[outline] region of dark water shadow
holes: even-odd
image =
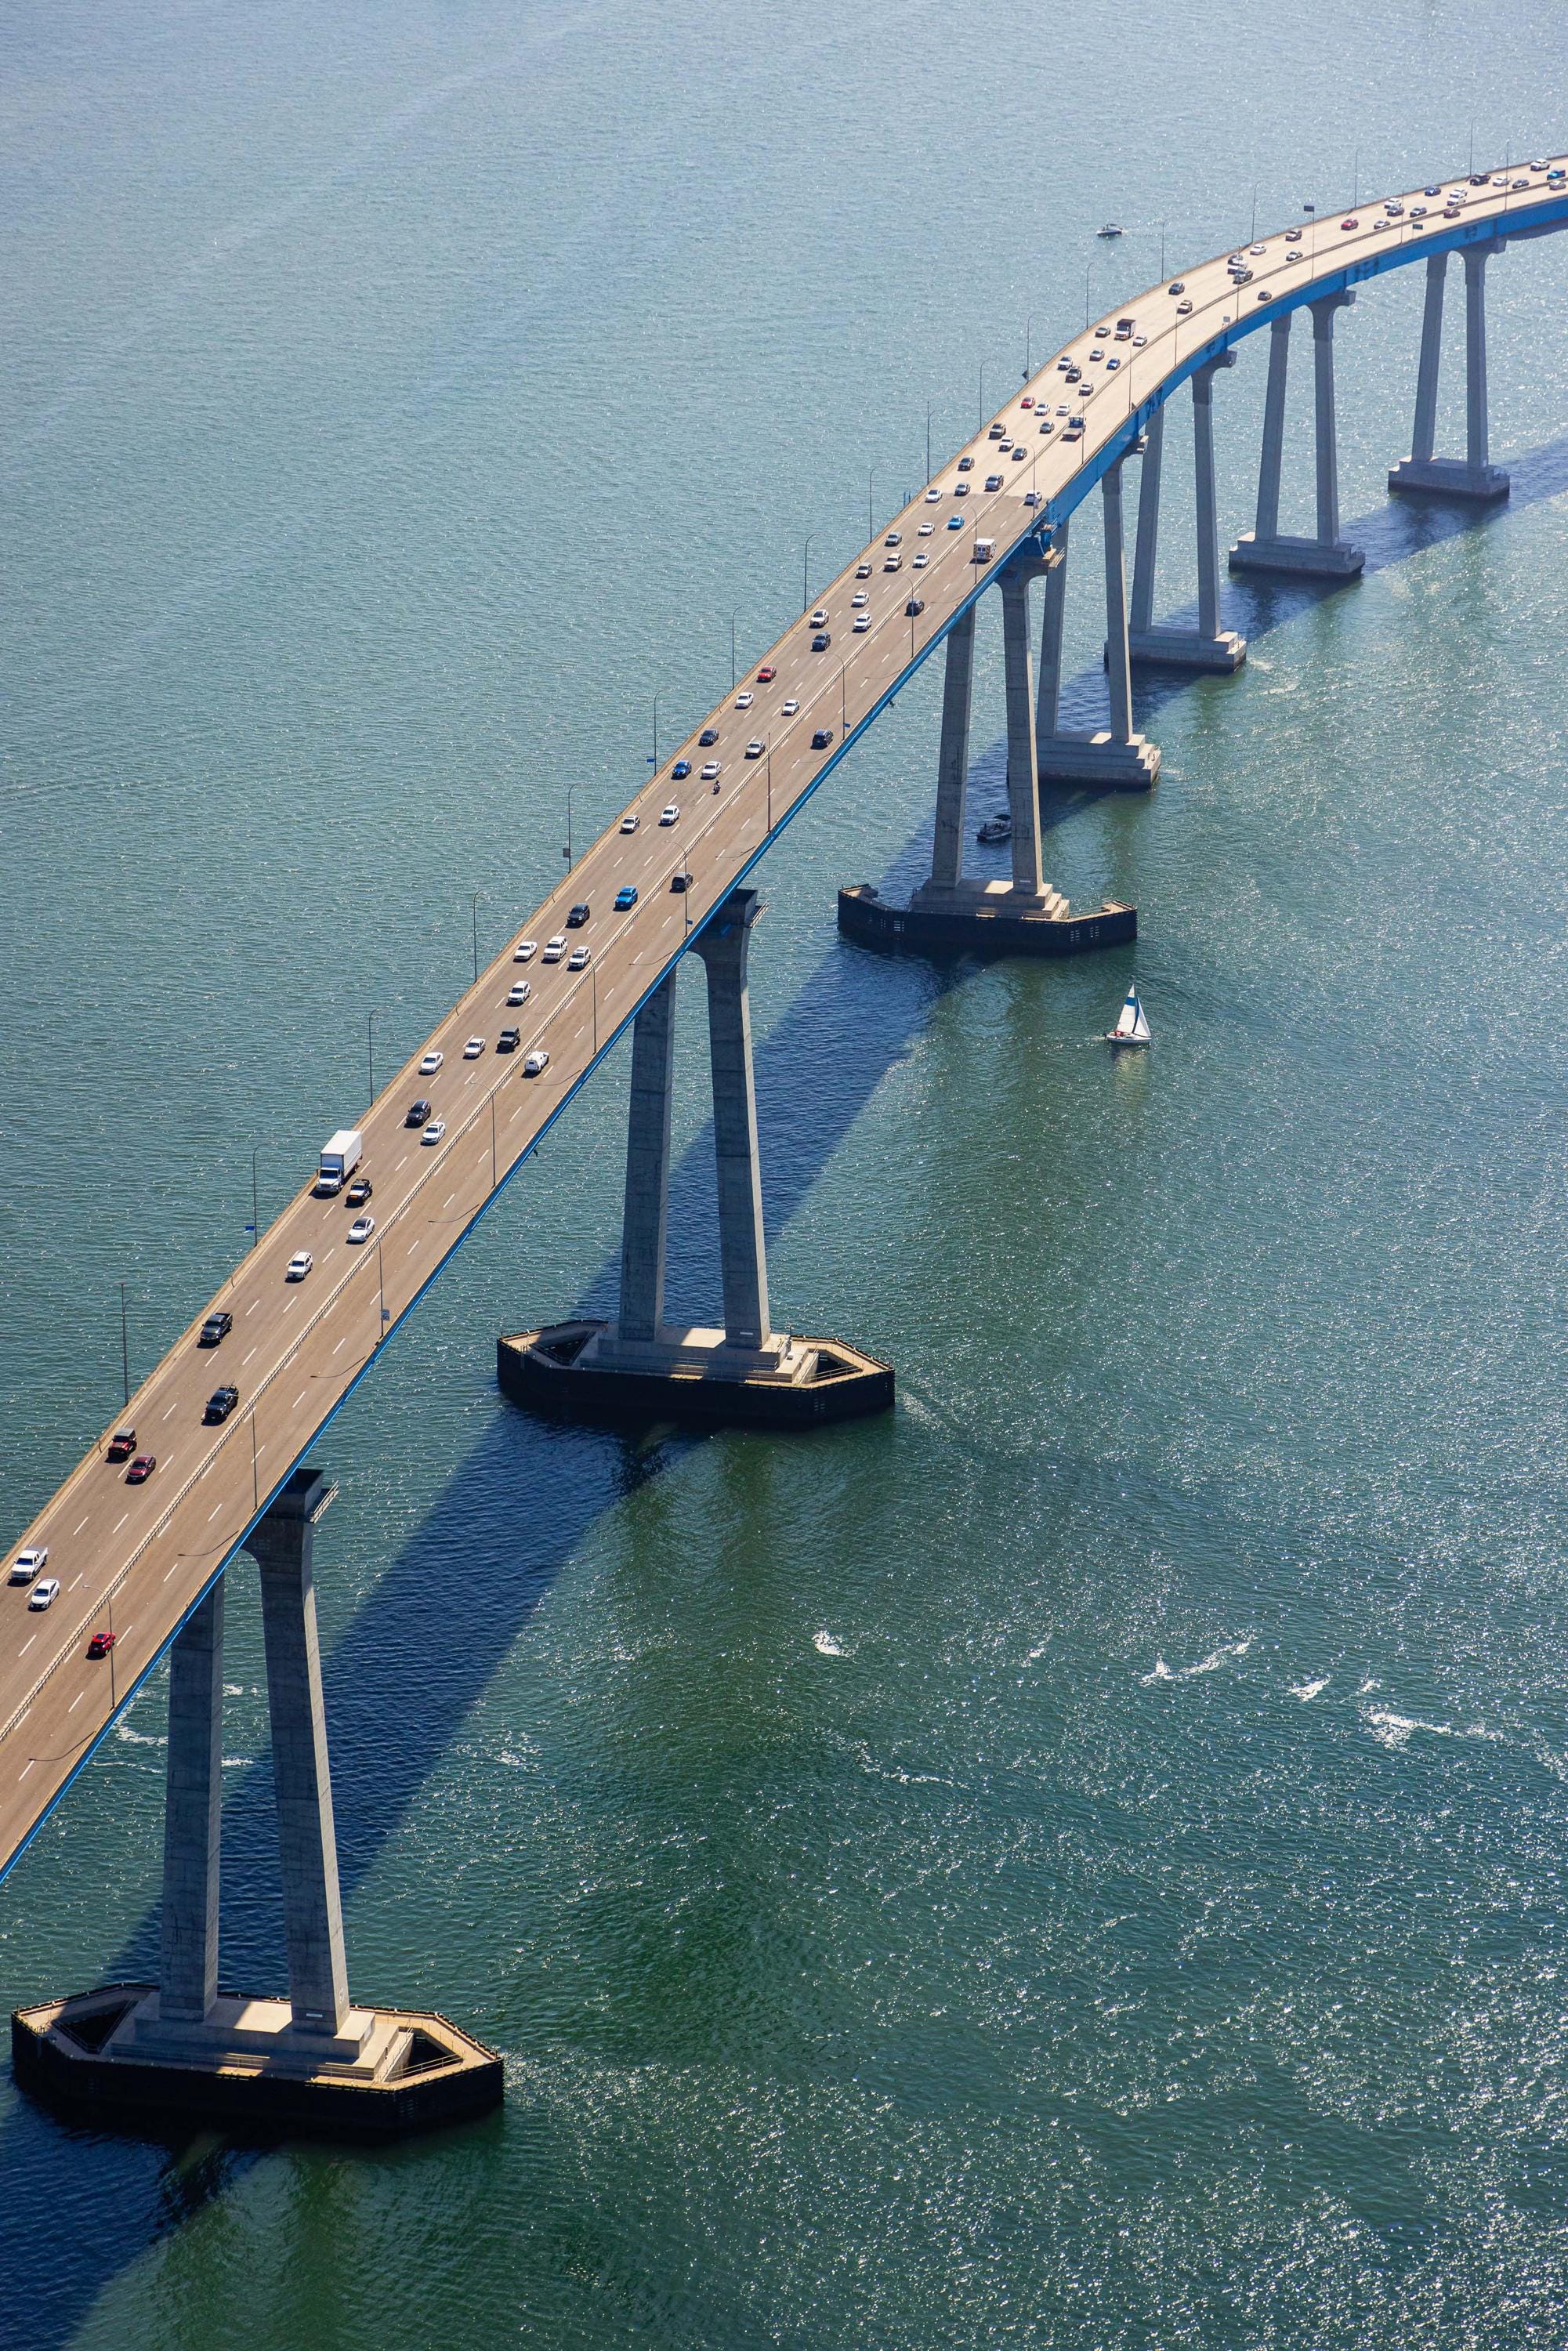
[[[604,1515],[705,1438],[639,1442],[613,1433],[561,1428],[499,1409],[336,1644],[323,1668],[341,1871],[346,1896],[377,1862],[550,1586],[559,1570]],[[0,2279],[5,2280],[6,2340],[24,2351],[56,2351],[69,2341],[112,2278],[209,2204],[256,2156],[204,2133],[171,2148],[62,2123],[20,2096],[0,2134]],[[757,1079],[768,1229],[775,1235],[800,1207],[877,1086],[914,1047],[935,1003],[977,967],[884,959],[834,942],[758,1053]],[[225,1807],[224,1980],[281,1983],[281,1922],[270,1768],[264,1756],[231,1790]],[[1568,437],[1511,462],[1514,493],[1507,508],[1448,509],[1396,503],[1345,527],[1376,571],[1467,530],[1490,526],[1568,488]],[[710,1308],[718,1286],[710,1244],[714,1185],[711,1127],[685,1153],[672,1182],[671,1294]],[[1337,588],[1248,582],[1232,587],[1226,617],[1254,643]],[[159,1915],[154,1906],[102,1971],[104,1980],[154,1973]],[[1091,724],[1103,698],[1103,678],[1093,669],[1074,677],[1062,700],[1067,724]],[[902,845],[880,886],[892,892],[926,869],[927,829]],[[445,1574],[455,1555],[465,1562],[463,1641],[455,1644]],[[1101,795],[1080,788],[1051,795],[1044,821],[1060,826]],[[601,1311],[612,1296],[617,1268],[606,1261],[581,1290],[580,1311]],[[1193,681],[1177,677],[1140,685],[1139,708],[1145,719]],[[498,1491],[517,1499],[503,1541],[493,1506]],[[976,762],[977,775],[1001,755],[997,746]]]

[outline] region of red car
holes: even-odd
[[[1026,396],[1020,401],[1020,409],[1025,410],[1032,410],[1035,405],[1034,398]]]
[[[1359,225],[1357,217],[1353,215],[1343,220],[1341,224],[1342,230],[1346,231],[1354,230]]]
[[[140,1454],[132,1459],[127,1471],[125,1482],[138,1485],[149,1479],[156,1466],[156,1458],[151,1454]]]
[[[88,1645],[87,1655],[89,1659],[100,1659],[106,1656],[115,1644],[116,1636],[112,1630],[101,1630],[94,1633]]]
[[[116,1431],[107,1447],[106,1458],[112,1464],[128,1460],[135,1451],[136,1432],[133,1426]]]
[[[773,664],[764,664],[758,673],[757,683],[762,684],[773,682],[777,674]]]

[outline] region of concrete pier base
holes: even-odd
[[[497,1383],[511,1401],[552,1418],[599,1425],[643,1426],[665,1420],[703,1427],[806,1428],[887,1410],[894,1399],[893,1368],[839,1340],[773,1333],[761,1348],[742,1349],[727,1343],[722,1330],[664,1328],[656,1341],[624,1342],[615,1326],[582,1319],[501,1338],[497,1343]]]
[[[1364,551],[1343,541],[1325,542],[1315,538],[1281,535],[1260,538],[1255,533],[1244,533],[1228,551],[1228,566],[1233,572],[1251,572],[1344,580],[1358,576],[1364,567]]]
[[[1129,944],[1137,936],[1136,907],[1111,901],[1092,912],[1073,914],[1059,893],[1042,893],[1040,903],[1024,904],[1005,883],[973,883],[957,891],[944,891],[926,885],[914,893],[906,906],[883,899],[873,884],[852,885],[839,891],[838,917],[840,931],[859,945],[887,952],[916,953],[931,956],[976,956],[990,958],[1022,956],[1060,957]]]
[[[118,1984],[13,2012],[13,2064],[18,2084],[46,2103],[97,2124],[156,2136],[205,2120],[235,2133],[382,2139],[413,2134],[471,2117],[502,2102],[502,2059],[434,2011],[350,2011],[340,2034],[298,2033],[287,2001],[220,1993],[202,2022],[161,2019],[158,1991],[147,1984]]]
[[[1038,775],[1042,783],[1090,783],[1105,789],[1148,789],[1159,777],[1161,759],[1159,746],[1139,734],[1130,734],[1124,740],[1107,728],[1088,733],[1058,732],[1040,738],[1037,747]]]
[[[1129,633],[1129,655],[1134,668],[1153,668],[1221,674],[1232,674],[1244,664],[1247,650],[1246,640],[1237,632],[1225,630],[1207,637],[1196,631],[1154,626]]]
[[[1389,491],[1423,498],[1490,502],[1506,500],[1511,493],[1511,478],[1506,470],[1486,463],[1474,467],[1466,460],[1430,457],[1423,460],[1412,458],[1402,461],[1386,476]]]

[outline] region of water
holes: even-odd
[[[1114,1015],[1130,959],[956,974],[863,959],[835,942],[835,883],[915,872],[931,810],[937,679],[913,686],[768,862],[754,991],[775,1297],[783,1320],[861,1341],[899,1366],[898,1415],[810,1440],[621,1441],[533,1427],[495,1396],[493,1333],[607,1294],[625,1069],[610,1071],[471,1243],[322,1450],[343,1484],[319,1552],[352,1983],[366,1997],[439,2004],[507,2053],[505,2113],[450,2139],[371,2156],[105,2142],[0,2095],[5,2340],[32,2346],[1170,2346],[1556,2344],[1568,2283],[1560,1336],[1563,633],[1562,242],[1492,270],[1494,453],[1514,465],[1513,505],[1472,529],[1387,512],[1381,477],[1406,444],[1420,287],[1413,271],[1365,294],[1340,330],[1344,511],[1373,560],[1347,594],[1230,596],[1253,653],[1242,675],[1145,700],[1166,767],[1153,798],[1053,808],[1049,871],[1074,897],[1135,896],[1155,1052],[1114,1067],[1090,1040]],[[7,16],[4,828],[4,1524],[18,1526],[118,1398],[120,1280],[143,1366],[244,1244],[255,1150],[264,1216],[364,1090],[367,1015],[389,1069],[464,979],[474,913],[491,949],[556,871],[570,781],[580,827],[621,805],[645,757],[726,685],[731,612],[743,661],[847,551],[924,471],[926,400],[938,455],[1083,313],[1152,279],[1163,216],[1172,267],[1292,211],[1480,155],[1563,143],[1560,14],[1521,0],[1500,28],[1446,5],[1030,16],[525,7],[49,5]],[[12,2002],[145,1969],[155,1943],[162,1722],[152,1686],[0,1896],[0,1981]],[[254,1593],[232,1594],[225,1978],[270,1988],[281,1953]],[[685,1008],[674,1302],[712,1308],[697,991]],[[1263,366],[1256,349],[1218,388],[1223,528],[1248,523]],[[1165,607],[1190,590],[1185,418],[1168,449]],[[1082,707],[1097,693],[1090,519],[1070,616]],[[978,688],[987,777],[999,778],[999,645],[988,624]],[[1305,521],[1306,448],[1298,409],[1285,528]]]

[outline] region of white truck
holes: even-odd
[[[360,1130],[341,1130],[333,1134],[321,1149],[314,1194],[320,1197],[334,1197],[353,1174],[362,1155],[363,1137]]]

